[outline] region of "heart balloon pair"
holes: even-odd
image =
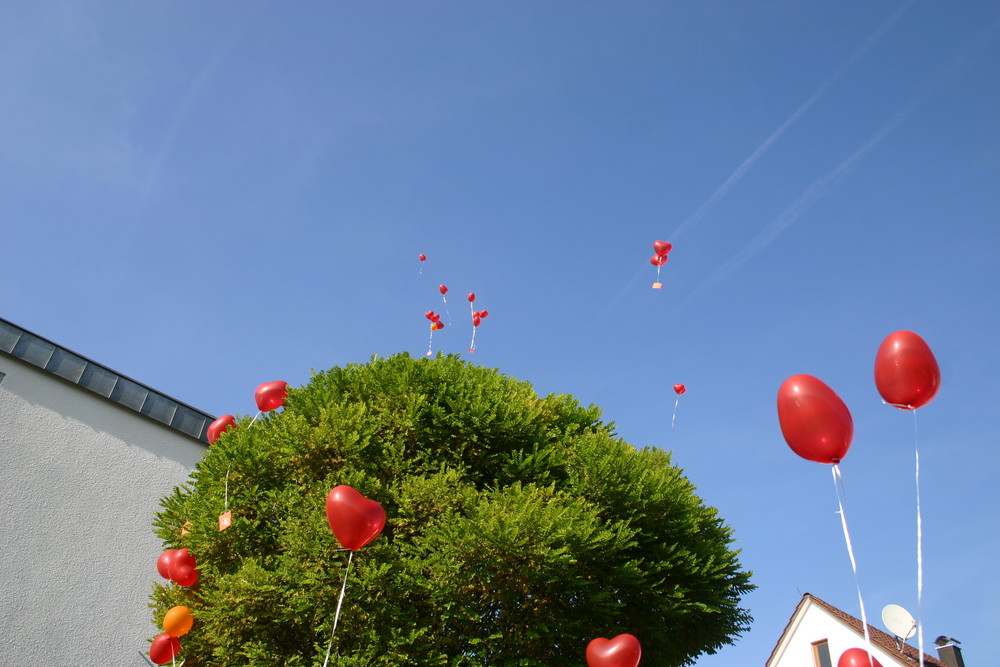
[[[853,419],[845,403],[829,386],[811,375],[800,374],[788,378],[779,388],[777,406],[780,426],[786,441],[794,452],[805,459],[822,463],[838,464],[848,452],[853,436]],[[875,385],[885,402],[901,409],[912,410],[926,405],[937,393],[940,382],[940,372],[933,354],[924,340],[912,331],[897,331],[887,337],[880,346],[875,359]]]
[[[172,549],[164,551],[157,559],[157,569],[160,575],[184,587],[191,587],[197,582],[198,576],[196,558],[185,548],[183,549]]]
[[[636,667],[639,663],[641,656],[641,645],[635,636],[626,633],[618,635],[612,639],[598,638],[592,640],[588,645],[586,651],[586,658],[588,667]]]

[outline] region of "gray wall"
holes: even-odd
[[[148,650],[147,639],[157,634],[148,605],[152,583],[159,579],[155,562],[163,548],[150,527],[160,498],[185,481],[206,448],[201,442],[12,357],[0,353],[0,637],[0,666],[145,665],[138,652]]]

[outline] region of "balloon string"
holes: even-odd
[[[428,350],[425,356],[432,356],[432,349],[433,333],[434,329],[432,323],[431,330],[429,339]]]
[[[263,411],[258,411],[258,412],[255,416],[250,423],[251,427],[255,422],[263,413]]]
[[[227,473],[225,481],[224,509],[224,512],[228,510],[228,481],[230,473],[230,470],[227,470]]]
[[[913,410],[914,422],[915,465],[916,499],[917,550],[917,614],[919,657],[919,666],[924,667],[924,648],[922,618],[923,559],[922,554],[922,521],[920,497],[920,461],[919,454],[916,409]]]
[[[676,418],[677,408],[679,404],[679,397],[675,400],[675,404],[672,418],[671,427],[674,428]]]
[[[473,326],[472,338],[470,344],[469,352],[472,353],[475,351],[475,340],[477,328]]]
[[[349,559],[336,609],[334,622],[330,640],[323,665],[323,667],[327,667],[337,626],[346,589],[347,580],[350,570],[354,551],[349,551]]]
[[[851,563],[857,589],[866,646],[869,657],[870,664],[874,664],[874,659],[872,655],[872,649],[864,604],[857,570],[857,566],[847,523],[842,496],[842,492],[844,485],[842,474],[838,464],[833,464],[832,468],[834,485],[836,490],[840,515],[847,548]]]

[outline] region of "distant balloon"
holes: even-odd
[[[665,256],[670,252],[672,248],[672,243],[656,240],[653,245],[656,255],[660,255]]]
[[[476,296],[474,292],[470,292],[467,298],[470,303],[474,302],[476,298]]]
[[[483,311],[479,311],[479,316],[484,319],[488,317],[489,314],[487,310],[481,310]]]
[[[777,410],[782,433],[787,443],[794,452],[805,459],[822,463],[838,464],[849,450],[853,436],[853,419],[847,407],[839,396],[821,380],[810,375],[800,374],[788,378],[779,389],[777,400]]]
[[[674,386],[674,390],[676,394],[680,395],[685,393],[686,389],[684,384],[675,384]]]
[[[664,265],[667,261],[667,255],[653,255],[650,259],[650,263],[655,266],[660,267]]]
[[[284,402],[287,397],[288,383],[283,381],[274,381],[260,384],[255,392],[255,400],[259,410],[262,412],[272,411],[283,406]]]
[[[439,290],[442,295],[446,295],[448,291],[448,288],[443,284],[439,285]]]
[[[426,261],[427,258],[425,254],[421,253],[420,255],[419,253],[419,259],[421,262]]]
[[[938,392],[940,381],[940,371],[936,360],[929,346],[918,334],[908,331],[896,331],[888,336],[879,347],[876,357],[874,371],[876,387],[885,402],[900,409],[913,410],[923,406],[930,402]]]

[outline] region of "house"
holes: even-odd
[[[850,648],[865,648],[865,639],[861,620],[806,592],[802,597],[764,667],[836,667],[841,655]],[[869,624],[868,629],[871,645],[871,655],[884,667],[911,667],[919,665],[919,651],[901,640]],[[924,665],[928,667],[965,667],[960,650],[953,640],[941,637],[936,658],[924,653]]]
[[[149,650],[147,640],[157,634],[148,605],[153,582],[159,578],[155,561],[163,549],[151,526],[161,498],[185,481],[207,447],[206,430],[214,417],[0,318],[0,525],[3,529],[0,556],[0,665],[146,665],[137,652]]]

